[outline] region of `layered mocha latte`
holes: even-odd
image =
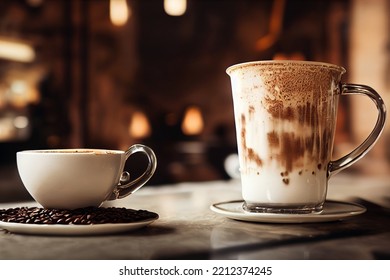
[[[325,64],[320,66],[302,63],[277,63],[270,62],[235,65],[227,70],[232,79],[233,99],[242,186],[242,194],[245,201],[245,209],[252,210],[266,211],[270,207],[274,211],[292,209],[303,212],[320,210],[325,199],[328,179],[327,172],[332,153],[338,97],[340,93],[339,82],[344,70],[343,68]]]

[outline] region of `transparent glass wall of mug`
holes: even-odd
[[[368,152],[377,140],[383,129],[386,116],[385,106],[380,96],[373,89],[363,85],[341,84],[341,78],[345,71],[342,67],[326,63],[302,61],[259,61],[234,65],[228,68],[227,72],[231,78],[233,101],[243,197],[245,201],[243,207],[248,212],[305,213],[320,212],[325,202],[329,177],[354,163]],[[358,147],[347,155],[335,161],[331,160],[333,148],[339,98],[348,94],[365,94],[376,104],[378,111],[378,120],[370,136]]]

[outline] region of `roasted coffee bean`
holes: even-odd
[[[0,221],[17,223],[40,224],[68,224],[85,225],[111,223],[126,223],[139,221],[151,218],[157,218],[158,214],[144,210],[137,210],[124,208],[110,207],[106,208],[100,207],[89,207],[70,210],[56,209],[50,209],[35,207],[16,207],[18,208],[0,209]]]

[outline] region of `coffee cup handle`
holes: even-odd
[[[139,189],[146,184],[153,175],[156,169],[157,165],[157,160],[155,154],[152,149],[144,145],[139,144],[135,144],[130,147],[125,153],[125,161],[127,161],[130,156],[134,154],[139,152],[143,153],[147,156],[148,160],[148,165],[146,169],[142,175],[135,179],[130,181],[130,175],[128,172],[124,171],[121,176],[120,181],[113,191],[111,195],[108,200],[112,200],[119,199],[123,198],[135,192]]]
[[[366,138],[364,142],[348,154],[334,161],[331,161],[328,166],[328,177],[329,177],[337,173],[350,166],[365,155],[374,145],[383,131],[385,125],[386,117],[386,108],[383,100],[379,94],[375,90],[370,87],[364,85],[352,84],[341,84],[341,95],[347,95],[360,94],[368,96],[374,103],[378,111],[378,117],[375,125],[370,135]]]

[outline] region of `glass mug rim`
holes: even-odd
[[[262,67],[269,66],[307,66],[312,67],[325,68],[338,71],[343,75],[347,70],[343,67],[335,64],[324,62],[315,61],[295,60],[259,60],[257,61],[250,61],[236,64],[229,66],[226,70],[226,74],[231,75],[235,71],[239,69],[256,66],[264,66]]]

